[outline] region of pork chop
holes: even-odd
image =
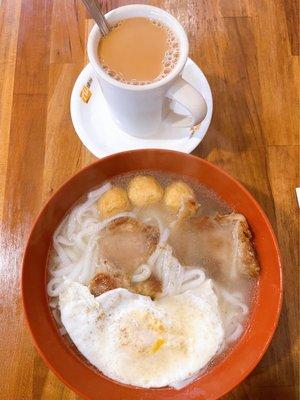
[[[170,235],[169,242],[173,248],[176,256],[183,265],[200,266],[207,266],[212,269],[212,273],[221,271],[226,276],[233,278],[239,273],[247,274],[253,277],[258,276],[260,268],[256,256],[252,241],[252,236],[246,219],[242,214],[234,213],[223,215],[217,215],[213,217],[203,216],[194,217],[182,222],[175,227]]]
[[[116,269],[115,271],[105,272],[98,272],[91,281],[89,286],[91,293],[95,296],[99,296],[107,291],[112,290],[118,288],[124,288],[134,293],[149,296],[154,299],[161,292],[162,288],[161,281],[152,275],[146,280],[142,282],[134,283],[131,282],[130,278],[118,270]]]
[[[129,290],[132,292],[155,298],[157,294],[161,292],[161,283],[156,277],[152,275],[146,280],[142,282],[136,283],[131,282],[132,275],[139,266],[146,263],[149,257],[156,248],[159,241],[159,231],[156,227],[145,224],[133,218],[127,217],[123,217],[111,222],[100,234],[100,250],[102,263],[102,267],[93,278],[90,283],[90,289],[92,294],[97,296],[109,290],[121,287]]]
[[[116,267],[126,271],[127,273],[131,274],[142,264],[146,263],[149,257],[155,249],[159,240],[159,230],[155,227],[151,225],[147,225],[133,218],[127,217],[122,217],[113,221],[104,229],[100,232],[100,248],[101,258],[105,259]]]

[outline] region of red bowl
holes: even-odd
[[[29,237],[24,256],[22,270],[22,288],[23,304],[28,324],[36,346],[45,362],[64,383],[84,398],[110,400],[131,400],[140,399],[167,400],[217,399],[235,387],[252,371],[264,354],[271,340],[279,318],[282,296],[282,285],[281,266],[278,246],[271,226],[265,214],[255,200],[243,186],[219,168],[204,160],[197,157],[177,152],[162,150],[139,150],[120,153],[102,159],[81,170],[60,187],[47,203],[37,218]],[[53,320],[48,306],[46,292],[46,269],[48,252],[54,231],[66,213],[80,197],[96,186],[118,174],[145,169],[162,171],[186,175],[213,190],[235,210],[245,215],[253,232],[255,245],[261,267],[256,299],[247,329],[230,353],[198,379],[186,387],[178,391],[170,388],[154,389],[142,389],[117,383],[99,373],[85,363],[71,346],[60,336]]]

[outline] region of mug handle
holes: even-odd
[[[179,103],[189,114],[193,118],[188,118],[185,116],[177,114],[173,112],[167,116],[168,122],[179,127],[190,127],[199,124],[205,117],[207,113],[207,105],[204,98],[200,92],[198,91],[181,77],[180,76],[172,86],[171,86],[166,95],[167,98],[171,100]],[[182,117],[179,119],[177,118]]]

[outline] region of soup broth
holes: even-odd
[[[78,290],[86,287],[92,295],[99,299],[122,288],[128,293],[133,293],[141,299],[152,299],[150,304],[163,304],[170,302],[170,309],[174,308],[172,301],[190,295],[205,285],[212,288],[207,298],[216,298],[215,310],[220,317],[220,328],[222,333],[218,348],[205,364],[199,369],[179,380],[154,381],[149,378],[144,387],[160,387],[159,382],[178,388],[187,384],[228,351],[244,332],[253,302],[259,269],[247,222],[242,215],[238,214],[212,191],[199,183],[182,176],[151,171],[142,171],[131,174],[120,175],[92,191],[70,210],[54,234],[53,247],[50,252],[48,289],[49,303],[61,333],[67,337],[69,332],[74,341],[74,332],[66,330],[61,320],[64,290],[73,281],[81,285]],[[160,345],[164,349],[166,339],[163,335],[150,348],[159,354]],[[121,382],[143,386],[139,381],[135,383],[125,377]],[[114,373],[106,372],[105,364],[100,370],[116,380]],[[98,365],[92,358],[86,357],[94,365]],[[141,324],[149,324],[143,318]],[[126,322],[124,330],[129,329]],[[124,299],[124,311],[127,303]]]

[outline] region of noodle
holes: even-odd
[[[199,268],[189,269],[186,268],[181,265],[177,258],[172,255],[172,248],[168,245],[164,245],[164,247],[160,249],[160,251],[156,260],[153,271],[156,277],[161,280],[162,284],[162,297],[169,295],[179,294],[187,290],[193,289],[199,286],[203,283],[206,278],[203,270]]]
[[[204,262],[199,259],[199,265],[188,266],[182,265],[178,259],[174,256],[172,247],[168,243],[170,232],[181,220],[184,212],[184,206],[180,207],[175,219],[170,223],[170,217],[166,217],[160,210],[156,215],[153,207],[145,213],[137,209],[126,212],[122,212],[101,221],[96,205],[99,198],[108,190],[112,188],[111,183],[107,183],[89,193],[84,201],[75,206],[63,220],[56,230],[53,236],[53,250],[50,257],[49,270],[50,279],[47,284],[47,293],[51,298],[49,302],[55,319],[60,325],[61,335],[66,333],[60,322],[60,315],[58,305],[58,297],[65,288],[66,282],[73,281],[88,285],[99,270],[110,273],[110,265],[101,259],[101,250],[100,231],[104,229],[113,221],[123,217],[136,218],[145,223],[155,224],[159,231],[159,239],[155,249],[148,258],[145,264],[141,264],[132,275],[131,282],[138,283],[145,281],[153,274],[161,283],[162,290],[158,297],[174,295],[199,288],[208,278],[215,278],[208,269],[203,269]],[[225,341],[220,351],[223,351],[227,344],[236,341],[244,331],[244,321],[249,312],[249,307],[245,304],[243,293],[228,291],[224,283],[214,283],[214,289],[217,295],[221,312],[223,326],[225,333]],[[233,281],[239,277],[239,263],[238,224],[231,234],[236,238],[232,254],[232,261],[231,268],[228,272],[228,281]],[[172,385],[178,389],[186,385],[195,378],[194,376],[186,380]]]
[[[137,268],[137,269],[133,275],[131,280],[134,284],[135,283],[141,282],[147,280],[150,276],[151,274],[151,270],[149,266],[145,264],[144,264]]]
[[[247,305],[240,300],[242,295],[241,293],[230,294],[227,290],[223,288],[219,288],[219,290],[221,294],[224,298],[226,300],[233,305],[237,307],[240,307],[242,311],[243,316],[244,315],[248,314],[248,312],[249,310]]]
[[[242,293],[238,292],[233,293],[229,293],[225,288],[215,284],[215,286],[217,293],[221,299],[227,306],[232,312],[227,313],[223,313],[223,320],[225,332],[225,339],[227,343],[233,342],[239,338],[243,331],[242,321],[249,312],[248,306],[242,301],[243,297]]]
[[[195,269],[185,270],[184,276],[180,291],[182,292],[193,289],[199,286],[205,281],[206,277],[204,271],[199,268]]]
[[[239,323],[238,323],[235,330],[234,331],[226,340],[229,344],[229,342],[233,342],[237,340],[239,338],[243,331],[243,328],[241,324]]]

